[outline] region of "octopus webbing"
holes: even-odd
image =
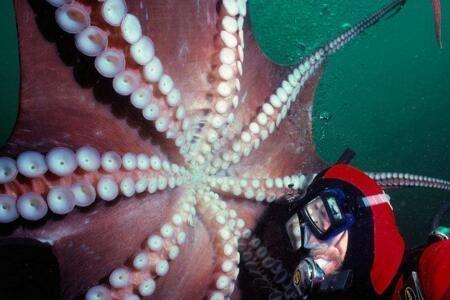
[[[314,92],[326,59],[405,1],[396,0],[346,31],[291,68],[279,67],[265,58],[253,38],[247,15],[247,0],[198,1],[178,0],[127,1],[123,0],[90,1],[86,0],[19,0],[15,2],[20,45],[21,77],[21,107],[18,123],[0,158],[0,224],[0,249],[18,249],[29,247],[49,251],[56,261],[59,278],[41,285],[35,299],[138,299],[150,297],[157,299],[222,299],[240,296],[236,284],[241,256],[237,248],[240,237],[249,238],[257,220],[267,205],[291,189],[302,189],[324,165],[316,155],[311,140],[311,108]],[[449,182],[419,177],[385,173],[372,175],[389,185],[427,185],[449,190]],[[37,274],[29,271],[30,285],[38,284],[46,266],[38,266]],[[56,292],[44,285],[59,284]]]

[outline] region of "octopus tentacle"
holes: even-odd
[[[227,196],[243,197],[247,199],[252,199],[258,202],[264,201],[271,202],[285,194],[291,189],[300,190],[304,189],[307,184],[307,178],[302,174],[294,174],[289,176],[275,177],[247,178],[248,177],[221,176],[208,176],[208,185],[216,192],[223,194]]]
[[[212,241],[216,250],[217,255],[210,285],[207,295],[208,299],[212,299],[216,300],[228,298],[233,293],[237,277],[239,273],[239,254],[237,250],[237,245],[241,232],[245,225],[243,219],[238,218],[236,211],[232,209],[228,211],[226,203],[216,194],[212,192],[200,190],[197,195],[200,197],[198,208],[203,220],[213,232],[217,233],[212,237]]]
[[[269,250],[263,243],[254,233],[251,233],[240,239],[238,247],[242,257],[243,267],[253,279],[253,283],[258,286],[259,289],[268,290],[268,299],[296,299],[297,293],[292,283],[290,272],[284,267],[282,262],[271,255]]]
[[[238,1],[222,1],[218,11],[219,17],[217,22],[218,32],[215,38],[216,42],[217,51],[213,54],[213,58],[210,83],[212,92],[209,96],[210,102],[203,108],[206,112],[204,117],[198,121],[205,125],[196,136],[198,138],[190,147],[188,151],[190,158],[201,164],[212,159],[211,153],[214,148],[219,146],[217,143],[227,125],[233,122],[235,117],[234,112],[239,103],[239,92],[241,88],[240,79],[243,73],[244,51],[244,19],[247,13],[247,0],[242,0]]]
[[[443,48],[441,26],[441,5],[440,0],[432,0],[433,9],[434,17],[435,35],[437,43],[440,48]]]
[[[84,146],[74,152],[68,148],[58,147],[51,149],[45,156],[40,153],[32,151],[25,151],[18,156],[16,161],[7,157],[0,157],[0,172],[3,184],[0,188],[0,202],[6,205],[0,212],[0,222],[8,223],[15,220],[19,215],[28,220],[36,221],[44,217],[49,209],[55,214],[64,215],[72,211],[75,206],[82,207],[90,206],[95,200],[96,196],[105,201],[113,201],[121,194],[128,198],[145,191],[151,193],[168,188],[172,189],[181,185],[185,171],[176,164],[172,164],[156,155],[148,156],[142,153],[136,155],[132,153],[127,153],[122,156],[112,150],[100,154],[94,147]]]
[[[377,11],[319,49],[309,57],[304,59],[282,82],[279,87],[261,106],[258,110],[260,112],[249,122],[244,125],[244,129],[237,135],[239,136],[231,141],[231,147],[233,151],[227,151],[220,150],[215,153],[213,161],[214,169],[213,173],[221,169],[227,169],[230,165],[239,163],[242,156],[249,156],[253,150],[259,148],[261,142],[267,139],[270,135],[286,116],[289,109],[296,100],[298,95],[305,83],[313,77],[323,64],[326,58],[340,49],[364,31],[376,23],[394,8],[403,3],[404,1],[398,0]],[[229,149],[225,147],[221,149]]]
[[[175,140],[177,145],[181,147],[185,141],[184,129],[188,128],[189,120],[185,119],[185,109],[182,103],[180,90],[176,88],[173,79],[165,73],[161,61],[155,54],[155,46],[150,37],[143,35],[141,25],[136,16],[127,12],[127,6],[124,0],[116,1],[106,1],[102,3],[84,3],[75,1],[59,6],[55,12],[56,20],[61,29],[69,33],[75,34],[75,44],[79,51],[86,55],[95,57],[95,67],[102,76],[113,79],[112,85],[115,91],[121,96],[130,96],[131,104],[142,112],[145,119],[153,122],[157,132],[166,133],[167,138]]]
[[[290,77],[294,84],[293,86],[285,80],[275,93],[271,96],[269,100],[260,107],[258,115],[248,124],[244,128],[238,137],[234,139],[230,142],[232,151],[225,152],[219,150],[215,155],[212,163],[214,168],[212,172],[216,172],[221,169],[226,169],[232,164],[236,164],[240,162],[242,156],[249,156],[253,149],[258,149],[262,141],[266,140],[279,124],[286,115],[292,103],[296,100],[301,88],[308,79],[313,75],[315,71],[320,65],[323,59],[324,50],[316,52],[320,60],[316,61],[316,55],[311,57],[312,65],[308,59],[293,72]]]
[[[367,172],[367,175],[376,181],[378,185],[385,189],[396,188],[419,187],[425,187],[439,189],[443,190],[450,191],[450,181],[448,181],[441,179],[406,173],[390,172]]]
[[[170,262],[176,259],[179,255],[181,246],[185,243],[188,226],[194,226],[196,211],[194,207],[196,203],[196,199],[193,195],[193,191],[187,191],[185,195],[178,200],[173,213],[169,219],[160,228],[159,233],[151,234],[147,239],[142,249],[138,251],[125,267],[119,267],[110,273],[108,286],[104,285],[93,286],[86,294],[86,299],[127,299],[133,297],[144,297],[152,295],[155,291],[157,278],[166,276],[169,271]],[[133,293],[137,292],[139,296]]]

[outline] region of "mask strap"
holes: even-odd
[[[394,209],[390,203],[390,197],[388,194],[382,193],[380,194],[364,197],[362,198],[362,202],[361,206],[364,207],[369,207],[378,205],[386,203],[388,203],[391,208],[392,211]]]

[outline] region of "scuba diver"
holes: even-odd
[[[431,234],[427,245],[406,251],[404,241],[398,230],[389,197],[374,180],[361,171],[347,164],[352,156],[352,152],[346,152],[335,165],[319,173],[311,183],[304,195],[296,195],[289,200],[291,212],[299,219],[303,238],[301,252],[302,257],[293,274],[293,282],[301,299],[315,299],[315,293],[329,299],[326,294],[335,296],[331,299],[339,298],[339,293],[347,298],[359,299],[430,300],[450,300],[450,250],[449,229],[438,225],[440,217],[450,209],[450,204],[445,205],[433,221]]]
[[[270,267],[275,275],[271,281],[283,287],[284,293],[261,294],[261,287],[243,294],[243,299],[373,299],[412,300],[450,300],[450,229],[439,225],[439,221],[446,212],[450,210],[450,203],[446,204],[435,217],[432,222],[432,229],[426,245],[407,250],[404,241],[397,227],[390,198],[382,189],[415,184],[408,178],[401,180],[396,176],[373,175],[376,179],[348,164],[354,154],[350,151],[346,151],[337,163],[316,175],[306,190],[299,190],[283,197],[269,208],[260,225],[255,231],[268,246],[275,256],[278,264],[283,264],[287,271],[281,271],[280,267],[271,267],[268,258],[256,264],[263,266]],[[253,265],[262,249],[256,249],[253,263],[244,247],[242,251],[244,275],[251,266],[250,273],[255,274],[259,272]],[[450,182],[428,179],[430,183],[424,185],[450,190]],[[290,274],[288,283],[284,280],[277,280],[282,272]],[[292,224],[297,224],[297,231],[294,238]],[[249,243],[251,248],[258,238],[253,238]],[[293,285],[296,291],[294,296],[291,291]],[[261,280],[252,279],[253,285]]]

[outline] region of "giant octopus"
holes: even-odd
[[[281,67],[266,59],[256,44],[247,16],[247,0],[151,0],[146,1],[116,0],[16,0],[15,4],[20,46],[21,79],[19,120],[14,131],[0,158],[0,251],[2,281],[0,287],[3,299],[148,299],[237,299],[245,285],[237,282],[241,257],[238,247],[244,239],[259,249],[255,255],[262,259],[269,254],[252,232],[259,218],[268,205],[291,190],[301,191],[325,164],[316,155],[311,140],[311,109],[314,92],[327,58],[404,2],[397,0],[363,20],[305,58],[295,67]],[[382,186],[426,186],[449,189],[449,182],[401,173],[371,173]],[[289,284],[283,276],[285,298],[295,297]],[[267,259],[264,266],[277,272],[283,268]]]

